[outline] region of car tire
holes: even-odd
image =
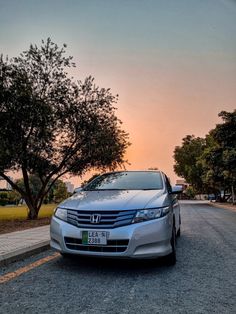
[[[177,232],[177,235],[175,236],[180,237],[181,233],[181,231],[180,226]]]
[[[68,259],[73,257],[73,255],[71,254],[60,252],[60,255],[64,258]]]
[[[173,226],[172,233],[171,242],[172,252],[168,255],[166,259],[167,259],[167,265],[172,266],[176,264],[176,231],[175,226]]]
[[[175,236],[180,237],[181,233],[181,216],[179,216],[179,228],[177,232],[177,235]]]

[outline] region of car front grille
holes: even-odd
[[[100,252],[112,252],[114,253],[123,252],[127,249],[129,241],[130,240],[107,240],[107,245],[98,245],[94,246],[90,245],[86,245],[82,244],[82,239],[67,237],[64,238],[67,249],[79,251]]]
[[[102,229],[107,228],[114,228],[123,226],[131,224],[134,217],[136,213],[136,210],[118,211],[96,211],[68,210],[67,213],[67,222],[81,228],[94,228],[98,229],[98,228]],[[99,223],[93,224],[90,219],[92,215],[100,215],[100,219]]]

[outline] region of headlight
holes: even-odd
[[[55,213],[54,212],[55,217],[56,217],[62,220],[67,221],[67,210],[62,208],[58,208],[60,207],[56,208]]]
[[[157,219],[164,216],[168,214],[170,209],[169,206],[168,207],[156,208],[147,209],[139,210],[137,211],[136,215],[133,220],[132,223],[136,223],[150,220],[155,219]]]

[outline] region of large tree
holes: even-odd
[[[221,111],[218,116],[222,118],[223,122],[216,125],[216,127],[209,132],[204,139],[188,135],[183,140],[182,145],[175,148],[174,155],[175,162],[174,169],[178,175],[185,178],[198,192],[202,192],[202,191],[214,193],[218,196],[221,196],[221,200],[226,200],[226,193],[233,196],[234,202],[235,200],[236,172],[236,109],[232,112]]]
[[[228,191],[234,196],[235,192],[234,193],[236,182],[236,109],[232,112],[223,111],[218,114],[222,119],[224,123],[217,124],[215,128],[209,132],[206,138],[206,147],[202,156],[201,157],[201,163],[203,167],[203,179],[206,184],[214,189],[218,190],[218,193],[224,191],[224,195],[222,199],[223,201],[225,198],[225,192]]]
[[[68,68],[75,66],[71,56],[67,57],[65,53],[66,44],[61,48],[48,39],[39,46],[32,45],[18,57],[9,60],[0,57],[0,175],[11,184],[13,188],[19,192],[25,200],[29,210],[28,218],[33,219],[37,218],[39,210],[45,196],[57,179],[66,174],[81,175],[91,168],[102,170],[107,168],[112,169],[125,163],[124,155],[128,144],[128,134],[121,129],[121,122],[115,115],[115,104],[118,98],[107,89],[96,86],[92,77],[88,77],[83,81],[75,81],[67,75]],[[22,172],[24,183],[23,189],[6,175],[10,170]],[[35,175],[41,180],[41,187],[36,196],[31,189],[28,179],[31,174]]]

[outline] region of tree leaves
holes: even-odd
[[[28,196],[27,205],[32,207],[37,214],[42,200],[50,188],[51,180],[55,180],[66,173],[81,175],[91,168],[102,170],[107,168],[112,169],[125,164],[124,155],[129,144],[127,133],[121,129],[121,122],[115,115],[115,105],[118,98],[111,93],[110,89],[101,88],[96,85],[93,78],[89,76],[83,81],[75,81],[68,77],[67,69],[75,66],[71,56],[65,56],[66,44],[61,48],[49,38],[39,46],[31,44],[29,50],[25,51],[18,57],[8,60],[0,59],[0,174],[11,170],[24,171],[25,186],[27,186],[27,178],[31,174],[37,175],[43,184],[36,197],[30,189],[26,190]]]
[[[218,116],[221,117],[224,123],[217,124],[215,128],[208,133],[205,139],[197,138],[189,135],[183,138],[182,146],[175,147],[174,156],[175,162],[174,169],[177,174],[183,177],[199,191],[204,189],[206,191],[213,190],[219,193],[223,190],[231,190],[236,184],[236,109],[232,112],[221,111]]]

